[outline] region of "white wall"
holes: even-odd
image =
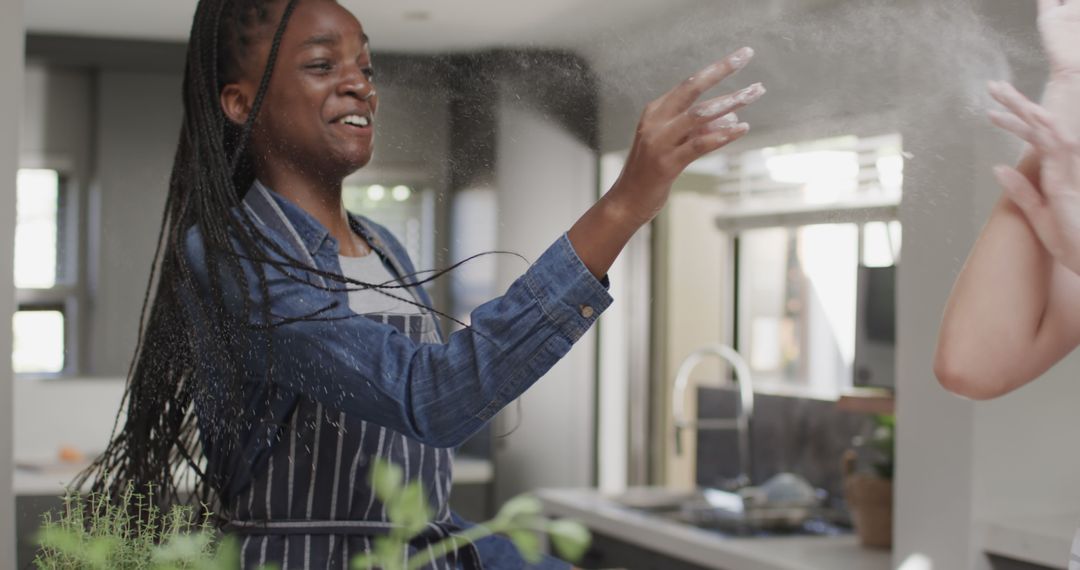
[[[498,212],[497,249],[516,252],[534,261],[595,202],[597,158],[595,153],[552,120],[511,98],[504,98],[499,107],[496,185],[498,189]],[[496,442],[497,497],[500,502],[516,494],[540,487],[586,487],[592,482],[595,360],[595,333],[594,329],[580,339],[568,355],[561,361],[523,397],[523,416],[519,416],[514,406],[510,406],[500,415],[495,428],[496,434],[505,433],[521,418],[521,427],[510,436]],[[507,256],[498,256],[497,291],[502,292],[528,268],[521,260]]]
[[[168,188],[168,181],[182,117],[180,99],[181,75],[174,73],[144,73],[103,71],[98,78],[96,153],[96,177],[91,191],[92,233],[89,237],[98,244],[96,257],[91,260],[91,347],[87,368],[96,375],[124,376],[134,351],[140,312]]]
[[[28,161],[57,161],[69,171],[65,174],[75,177],[77,183],[85,185],[92,173],[94,108],[96,97],[93,71],[88,68],[64,67],[47,67],[39,63],[29,62],[26,67],[24,87],[25,98],[20,120],[20,149],[22,159]]]
[[[11,270],[13,266],[15,213],[15,181],[18,152],[18,128],[22,97],[23,73],[23,44],[24,33],[21,2],[6,2],[0,5],[0,99],[0,196],[0,228],[5,228],[0,235],[0,289],[0,356],[0,400],[0,567],[15,568],[15,553],[14,502],[12,492],[12,373],[10,356],[12,348],[11,329],[10,324],[14,309],[13,280]]]
[[[901,219],[904,230],[902,261],[898,275],[897,390],[897,456],[895,490],[895,529],[894,564],[900,564],[913,555],[923,555],[933,562],[932,570],[970,568],[971,487],[976,475],[972,467],[974,405],[944,392],[935,380],[932,364],[941,312],[959,265],[970,245],[973,228],[971,200],[974,189],[973,132],[948,120],[955,109],[945,105],[904,130],[904,146],[917,154],[907,165]],[[935,134],[933,124],[950,124]]]

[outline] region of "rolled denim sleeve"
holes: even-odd
[[[588,330],[603,311],[610,306],[612,300],[609,294],[607,277],[602,281],[596,279],[580,259],[565,233],[541,257],[522,278],[550,321],[572,342],[576,342]]]
[[[582,263],[565,233],[501,296],[478,307],[470,316],[470,328],[452,333],[445,344],[418,344],[391,327],[357,315],[331,293],[267,269],[271,309],[276,316],[304,315],[319,307],[334,307],[320,314],[321,320],[304,320],[274,327],[252,327],[252,347],[270,346],[272,353],[271,379],[286,388],[307,394],[328,406],[394,430],[434,447],[453,447],[461,444],[510,402],[523,393],[560,360],[612,303],[605,281],[597,280]],[[198,245],[189,239],[188,247],[193,266],[198,266]],[[249,316],[253,325],[262,325],[257,317]],[[256,284],[253,268],[249,281]],[[257,297],[257,287],[252,287],[252,295]]]

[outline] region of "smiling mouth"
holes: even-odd
[[[347,115],[333,121],[333,124],[339,124],[355,128],[359,128],[361,129],[370,127],[372,122],[369,116],[355,114]]]

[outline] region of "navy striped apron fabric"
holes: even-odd
[[[427,561],[424,569],[447,570],[480,568],[479,555],[469,546],[459,554],[436,560],[432,545],[459,530],[448,505],[452,482],[453,450],[429,447],[398,433],[328,407],[301,393],[284,429],[277,433],[264,468],[256,472],[250,485],[230,501],[234,519],[226,530],[241,540],[241,567],[246,569],[272,563],[283,569],[350,568],[349,559],[372,549],[374,538],[391,529],[385,509],[368,484],[368,471],[376,458],[401,466],[409,481],[420,481],[428,493],[428,500],[435,517],[427,530],[402,551],[403,560],[418,557]],[[293,228],[266,189],[257,183],[244,199],[245,206],[258,222],[266,224],[294,242],[295,248],[313,266],[314,261]],[[433,317],[427,311],[414,315],[368,314],[363,317],[394,327],[416,343],[437,343],[442,341]],[[396,276],[404,275],[400,263],[387,251],[379,252]],[[378,235],[359,218],[352,218],[366,234]]]

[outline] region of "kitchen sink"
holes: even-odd
[[[843,512],[814,505],[753,506],[739,494],[712,489],[701,489],[693,491],[678,491],[656,487],[638,487],[611,498],[619,505],[637,512],[648,514],[668,521],[691,526],[732,537],[823,536],[842,536],[853,532],[847,516]]]

